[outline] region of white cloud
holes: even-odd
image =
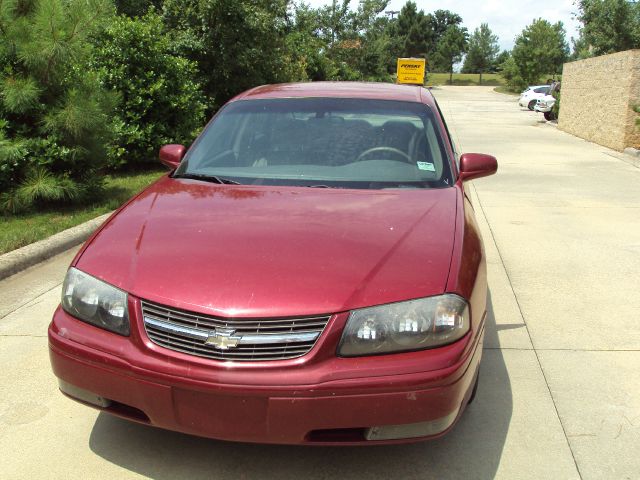
[[[553,23],[560,21],[564,23],[567,34],[567,41],[570,42],[571,37],[577,37],[578,22],[574,18],[575,9],[574,0],[513,0],[509,1],[491,0],[441,0],[437,2],[421,0],[415,0],[418,8],[428,12],[438,9],[450,10],[461,15],[465,27],[472,31],[482,23],[488,23],[493,32],[499,36],[501,49],[511,49],[518,34],[535,19],[541,17]],[[391,0],[387,10],[400,10],[407,0]],[[304,0],[315,7],[330,4],[331,0]],[[357,0],[352,0],[353,8],[357,6]]]

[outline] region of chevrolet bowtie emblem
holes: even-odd
[[[218,329],[215,331],[210,332],[208,337],[205,342],[205,344],[214,346],[216,348],[222,350],[227,350],[231,348],[235,348],[238,344],[241,338],[242,337],[237,336],[233,336],[236,330],[228,329]]]

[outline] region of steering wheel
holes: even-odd
[[[356,159],[355,162],[359,161],[366,156],[371,153],[381,151],[386,151],[394,153],[400,155],[405,159],[407,163],[413,163],[412,159],[405,152],[393,147],[381,146],[379,147],[375,147],[368,149],[360,154]],[[395,161],[400,161],[399,159]]]

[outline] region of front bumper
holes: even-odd
[[[548,106],[536,105],[534,108],[535,111],[541,113],[545,113],[550,112],[553,108],[553,106]]]
[[[54,373],[61,381],[61,390],[77,400],[121,417],[175,431],[224,440],[263,443],[298,444],[365,444],[413,441],[440,435],[452,428],[468,401],[476,378],[482,351],[483,326],[454,344],[432,350],[374,357],[342,358],[322,354],[338,342],[344,319],[339,314],[331,320],[323,337],[308,355],[299,359],[248,365],[232,364],[201,359],[163,349],[150,343],[132,320],[132,337],[120,337],[79,321],[58,309],[49,328],[50,357]]]

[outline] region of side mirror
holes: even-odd
[[[159,154],[159,158],[161,163],[168,167],[172,170],[176,169],[179,165],[186,151],[186,147],[182,145],[174,144],[169,144],[161,147]]]
[[[488,155],[476,153],[468,153],[462,155],[460,159],[460,178],[462,181],[466,181],[491,175],[497,172],[497,160],[495,157]]]

